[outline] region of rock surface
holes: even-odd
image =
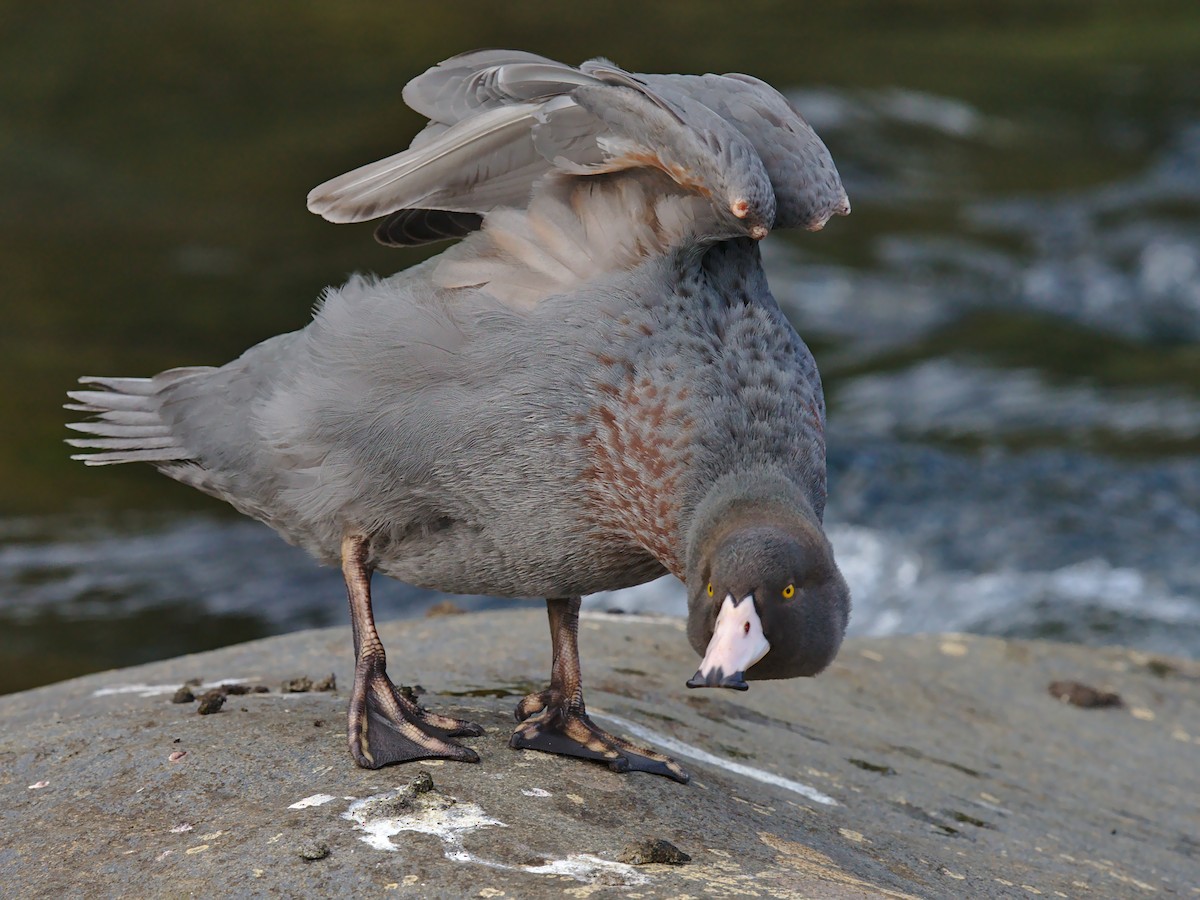
[[[580,631],[589,709],[612,729],[675,754],[694,775],[690,786],[643,774],[619,775],[596,763],[507,748],[515,702],[548,677],[549,641],[543,614],[522,611],[392,622],[381,628],[395,679],[424,686],[423,704],[482,723],[486,735],[468,742],[484,757],[481,765],[418,763],[371,772],[354,768],[344,746],[345,703],[353,669],[347,628],[305,632],[79,679],[0,699],[0,894],[23,897],[106,896],[733,897],[1196,896],[1200,878],[1200,664],[1122,651],[949,635],[848,641],[833,668],[815,680],[754,684],[748,694],[684,689],[697,663],[676,620],[587,615]],[[230,694],[221,712],[200,717],[194,704],[171,703],[176,688],[193,677],[268,685],[271,693]],[[1120,694],[1122,706],[1083,709],[1053,698],[1047,685],[1064,679]],[[616,861],[631,845],[665,839],[692,859],[682,864],[630,865]],[[332,672],[341,692],[282,694],[281,681]]]

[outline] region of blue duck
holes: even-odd
[[[429,757],[478,761],[456,738],[481,734],[479,726],[417,706],[391,682],[372,613],[370,583],[374,571],[441,592],[546,598],[552,642],[551,684],[520,701],[511,746],[602,760],[616,771],[647,771],[687,781],[675,760],[604,731],[586,715],[577,643],[580,597],[673,573],[688,587],[688,639],[703,661],[687,686],[746,689],[748,680],[816,675],[834,659],[848,622],[850,597],[821,524],[826,497],[823,395],[815,361],[770,294],[757,245],[773,228],[818,228],[850,207],[826,147],[780,93],[748,75],[635,75],[599,58],[577,68],[518,51],[476,51],[440,63],[405,86],[404,100],[430,120],[406,151],[331,180],[309,194],[309,208],[335,223],[381,219],[376,237],[398,247],[461,238],[441,255],[387,278],[359,276],[326,291],[308,327],[266,340],[224,366],[176,368],[148,378],[84,377],[68,408],[93,415],[71,427],[88,466],[143,461],[271,526],[322,563],[341,565],[349,597],[356,663],[348,717],[348,749],[363,768]]]

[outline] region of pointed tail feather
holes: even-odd
[[[70,446],[90,452],[74,454],[71,458],[92,466],[141,461],[155,463],[184,462],[190,459],[189,453],[162,415],[163,389],[200,370],[193,368],[170,370],[152,378],[136,378],[85,376],[78,380],[93,389],[69,391],[68,396],[74,402],[65,404],[65,408],[93,416],[89,421],[69,423],[67,427],[83,436],[66,439]]]

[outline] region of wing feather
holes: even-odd
[[[475,92],[465,90],[464,84],[479,73],[498,67],[516,65],[550,66],[569,70],[571,67],[532,53],[508,50],[476,50],[457,55],[437,64],[407,83],[402,92],[403,101],[415,111],[429,118],[431,122],[451,125],[479,111],[485,104]]]
[[[361,167],[323,183],[308,194],[308,208],[333,222],[363,221],[407,208],[434,207],[469,212],[480,211],[480,203],[464,201],[474,189],[486,184],[498,172],[511,178],[543,172],[547,167],[528,137],[538,108],[530,103],[490,109],[456,124],[417,147]],[[509,190],[498,192],[505,198],[513,192],[509,182],[501,182]],[[527,194],[529,182],[519,181]]]

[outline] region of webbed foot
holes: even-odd
[[[529,694],[518,705],[514,714],[520,724],[509,739],[513,749],[528,749],[607,762],[612,770],[618,772],[642,771],[667,777],[682,783],[689,782],[689,774],[671,758],[612,735],[595,725],[587,715],[583,699],[578,647],[578,615],[581,601],[579,597],[547,598],[547,609],[553,647],[551,682],[546,690]]]
[[[479,756],[472,750],[444,738],[452,736],[480,735],[483,729],[473,723],[429,712],[404,697],[390,681],[382,664],[367,656],[359,659],[349,711],[347,736],[350,752],[359,766],[374,769],[389,764],[422,759],[441,758],[467,762],[479,762]]]
[[[685,784],[691,777],[676,761],[651,749],[642,747],[605,731],[593,723],[582,706],[554,703],[548,696],[552,691],[545,691],[525,698],[517,708],[516,716],[523,721],[510,738],[510,746],[515,749],[531,749],[556,754],[605,761],[614,772],[640,771],[664,776]]]

